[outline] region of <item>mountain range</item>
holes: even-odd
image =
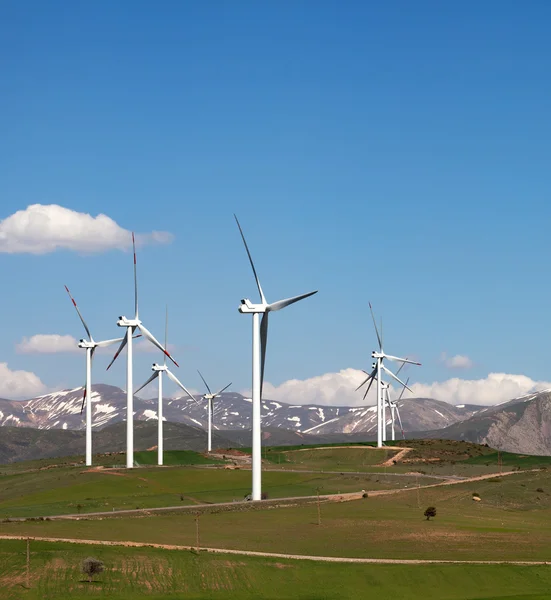
[[[266,399],[262,401],[262,427],[286,429],[312,435],[343,433],[374,433],[376,426],[376,410],[374,406],[348,407],[317,405],[293,405]],[[83,388],[74,388],[40,396],[26,401],[13,401],[0,399],[0,426],[33,427],[40,429],[58,429],[79,430],[85,427],[84,416],[81,412]],[[417,398],[399,402],[403,426],[406,432],[444,428],[454,423],[467,419],[482,408],[464,405],[458,408],[442,401],[423,398]],[[93,385],[91,394],[93,426],[96,430],[126,419],[126,393],[120,388],[103,384]],[[251,399],[235,392],[225,392],[214,402],[213,428],[220,430],[249,430],[252,414]],[[199,396],[196,403],[188,397],[163,399],[163,417],[167,421],[206,428],[206,403]],[[134,400],[135,420],[157,420],[157,399],[144,399],[136,396]]]
[[[469,404],[454,406],[442,401],[429,398],[417,398],[402,400],[398,404],[406,437],[434,437],[472,441],[509,451],[537,454],[551,454],[551,391],[543,391],[518,398],[490,407]],[[309,443],[350,440],[373,440],[376,433],[376,410],[374,406],[350,407],[315,405],[296,405],[265,399],[262,404],[263,443],[270,445]],[[0,400],[0,425],[9,428],[33,428],[46,431],[66,430],[67,436],[81,432],[84,428],[84,417],[81,413],[83,388],[76,388],[44,395],[25,401]],[[213,425],[219,436],[216,443],[218,447],[250,445],[251,399],[235,392],[226,392],[215,400]],[[105,429],[116,432],[118,425],[122,427],[126,414],[126,393],[118,387],[100,384],[92,387],[93,424],[97,440],[101,441],[99,433]],[[187,426],[187,438],[197,437],[193,450],[204,446],[202,439],[206,425],[206,402],[198,397],[196,402],[187,397],[164,398],[164,419],[173,426]],[[157,400],[137,397],[134,401],[135,420],[148,422],[155,429],[157,414]],[[82,443],[78,435],[75,439],[75,448]],[[396,437],[401,438],[401,432],[396,424]],[[125,433],[120,429],[121,444]],[[105,445],[115,449],[111,441]],[[95,442],[95,449],[102,450]]]

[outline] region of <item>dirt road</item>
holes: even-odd
[[[9,540],[26,540],[56,543],[62,543],[143,548],[153,548],[177,551],[195,551],[219,554],[226,554],[267,558],[329,562],[348,563],[381,564],[423,565],[427,564],[457,564],[496,565],[503,564],[523,566],[551,565],[551,561],[527,561],[503,560],[499,561],[481,560],[400,559],[366,558],[339,557],[300,555],[228,549],[174,545],[125,541],[85,540],[70,538],[62,538],[27,536],[0,535],[0,539]]]

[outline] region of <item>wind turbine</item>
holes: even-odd
[[[163,377],[163,373],[166,373],[169,378],[175,383],[192,399],[197,402],[193,396],[169,369],[166,365],[166,352],[163,358],[163,365],[153,363],[152,368],[154,372],[152,376],[141,386],[134,392],[134,396],[158,377],[158,411],[157,415],[158,419],[158,465],[163,466]],[[168,312],[167,310],[165,322],[165,348],[167,348],[168,320]]]
[[[401,418],[399,410],[398,403],[402,398],[406,387],[403,387],[398,399],[394,401],[390,399],[390,393],[387,387],[387,398],[389,406],[391,411],[392,431],[392,440],[395,441],[395,417],[397,415],[403,439],[405,440],[405,435]],[[405,383],[408,384],[410,378],[407,378]]]
[[[369,303],[370,310],[379,346],[379,351],[372,351],[372,357],[377,360],[372,366],[372,371],[356,390],[360,389],[364,385],[368,382],[370,382],[364,395],[364,400],[374,380],[377,382],[377,446],[382,448],[385,422],[385,418],[386,408],[382,392],[382,381],[381,376],[383,371],[402,386],[411,391],[411,389],[383,364],[384,358],[388,360],[420,366],[421,363],[387,354],[383,351],[382,337],[379,333],[373,312],[371,303]]]
[[[273,303],[268,303],[263,292],[251,255],[238,219],[234,215],[251,265],[261,300],[260,304],[254,304],[248,299],[242,299],[238,310],[243,314],[253,314],[252,355],[252,497],[253,501],[261,500],[261,400],[263,384],[268,330],[268,316],[270,312],[279,310],[315,294],[318,290]],[[260,314],[262,314],[262,319],[260,322]]]
[[[208,423],[208,436],[207,451],[210,452],[212,451],[212,427],[213,405],[213,400],[218,397],[223,392],[232,385],[232,382],[214,394],[212,392],[206,381],[199,370],[197,370],[202,380],[208,391],[209,392],[203,395],[203,399],[207,399]]]
[[[126,468],[133,468],[133,454],[134,450],[133,433],[133,352],[132,345],[133,334],[137,328],[145,338],[158,348],[177,366],[179,366],[170,354],[144,325],[139,318],[138,303],[137,268],[136,254],[134,233],[132,233],[133,254],[134,262],[134,285],[135,315],[133,319],[129,319],[124,316],[120,316],[117,322],[118,327],[127,327],[127,332],[107,369],[109,369],[125,347],[127,345],[127,440],[126,463]]]
[[[81,348],[86,349],[86,380],[83,395],[83,401],[81,409],[81,415],[86,401],[86,453],[85,451],[86,466],[92,466],[92,421],[91,398],[91,372],[93,356],[97,347],[105,347],[115,343],[121,342],[123,338],[113,339],[96,342],[93,338],[89,329],[78,307],[67,286],[64,286],[72,302],[88,336],[88,340],[82,338],[77,345]]]

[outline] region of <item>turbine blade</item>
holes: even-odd
[[[140,330],[144,336],[146,338],[154,345],[162,351],[178,368],[179,366],[178,364],[170,354],[160,343],[153,335],[141,322],[138,326]]]
[[[373,383],[376,379],[376,377],[372,377],[367,388],[365,393],[363,397],[363,400],[365,400],[371,387]]]
[[[126,345],[127,343],[127,337],[125,336],[122,340],[122,341],[118,349],[113,358],[109,364],[106,370],[109,370],[112,365],[118,357]]]
[[[121,338],[111,339],[98,342],[96,342],[96,347],[106,347],[113,344],[122,342],[125,338],[123,337]]]
[[[404,359],[399,357],[394,356],[385,354],[385,358],[390,359],[388,360],[399,362],[421,366],[421,363],[411,360],[407,358]]]
[[[84,386],[84,387],[82,404],[80,414],[82,415],[84,408],[87,394],[86,393],[86,382]]]
[[[398,419],[402,435],[402,436],[405,441],[405,436],[403,427],[399,410],[398,406],[396,404],[396,412]]]
[[[403,362],[400,366],[398,370],[396,371],[396,375],[398,375],[407,363]],[[406,360],[408,360],[407,357]]]
[[[168,307],[166,304],[165,313],[165,334],[164,347],[167,348],[168,346],[168,341],[167,343],[168,335]],[[165,353],[163,360],[164,360],[163,364],[166,365],[166,355]]]
[[[196,402],[196,404],[200,405],[200,404],[195,398],[185,387],[178,379],[175,375],[172,374],[170,370],[166,369],[168,370],[166,372],[168,377],[182,389],[192,400]]]
[[[376,333],[379,345],[379,350],[382,351],[382,343],[377,326],[372,307],[371,303],[369,301],[369,306],[372,318]]]
[[[401,380],[391,371],[383,364],[381,364],[381,368],[390,376],[403,386],[410,391],[413,391]]]
[[[231,381],[230,383],[223,388],[215,394],[215,397],[217,397],[232,385]]]
[[[92,337],[89,329],[78,307],[67,286],[65,284],[65,288],[73,304],[82,323],[88,336],[90,341],[92,341]]]
[[[211,390],[206,381],[199,370],[197,370],[203,382],[207,389],[209,394],[211,394]]]
[[[138,294],[137,271],[137,261],[135,243],[135,236],[133,231],[132,234],[133,253],[134,271],[134,288],[135,296],[135,319],[138,319]]]
[[[159,375],[160,371],[155,371],[153,374],[144,384],[134,391],[134,395],[136,394],[144,388],[150,383],[156,379]]]
[[[262,399],[263,384],[264,378],[265,364],[267,343],[268,331],[268,312],[265,312],[262,317],[260,328],[261,355],[261,370],[260,393],[260,398]]]
[[[405,390],[410,378],[408,377],[405,382],[406,384],[402,389],[401,393],[398,399],[399,402],[401,400]]]
[[[234,217],[238,226],[242,239],[246,249],[247,253],[253,272],[256,282],[261,298],[262,303],[266,305],[266,300],[255,268],[254,263],[241,227],[236,215],[234,213]]]
[[[276,311],[284,308],[294,303],[311,296],[317,293],[317,290],[312,292],[294,297],[278,301],[274,303],[268,305],[267,311]]]
[[[362,387],[371,379],[372,375],[373,374],[369,374],[367,378],[353,391],[357,391]]]

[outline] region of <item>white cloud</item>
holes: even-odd
[[[447,367],[451,369],[469,369],[474,366],[474,362],[467,356],[459,354],[448,358],[447,353],[443,352],[440,358],[441,362]]]
[[[454,378],[441,382],[435,382],[430,384],[418,383],[410,384],[413,394],[406,391],[403,397],[421,397],[437,399],[453,404],[495,405],[539,390],[551,388],[551,382],[535,381],[526,376],[500,373],[491,373],[486,378],[475,380]],[[375,383],[371,388],[368,396],[364,402],[363,397],[366,387],[356,392],[355,390],[368,376],[362,371],[350,368],[336,373],[330,373],[304,380],[288,380],[277,387],[265,381],[263,398],[300,405],[309,404],[344,406],[355,406],[375,403]],[[250,389],[242,392],[245,396],[250,397]]]
[[[414,393],[413,397],[429,397],[455,404],[495,405],[526,394],[551,387],[551,382],[535,381],[527,376],[501,373],[490,373],[485,379],[469,380],[453,378],[443,382],[437,382],[430,384],[415,383],[411,387]],[[406,392],[405,397],[413,395]]]
[[[291,379],[276,387],[268,382],[264,382],[263,398],[295,404],[313,404],[351,406],[366,403],[372,404],[375,400],[374,385],[372,386],[368,397],[364,403],[363,396],[365,392],[365,387],[355,393],[355,389],[366,379],[367,375],[361,370],[349,368],[336,373],[329,373],[304,380]],[[250,396],[250,390],[245,390],[244,395]]]
[[[28,338],[24,337],[21,342],[17,343],[16,349],[18,353],[27,354],[36,353],[40,354],[69,353],[79,352],[78,342],[75,338],[69,335],[47,334],[38,334]]]
[[[0,253],[20,253],[43,254],[60,249],[65,249],[85,253],[96,253],[114,249],[125,250],[131,248],[131,233],[124,229],[108,216],[101,214],[95,217],[86,213],[81,213],[55,204],[49,205],[33,204],[0,221]],[[136,234],[136,243],[140,245],[148,243],[169,243],[173,237],[171,233],[154,231],[148,234]]]
[[[30,398],[46,391],[46,387],[38,377],[38,376],[31,372],[19,370],[20,371],[11,371],[6,363],[0,363],[0,396],[8,399],[17,398]]]

